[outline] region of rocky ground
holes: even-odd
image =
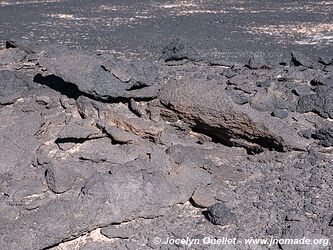
[[[5,49],[0,50],[0,145],[0,233],[1,249],[188,249],[330,249],[328,245],[246,245],[241,241],[250,238],[299,238],[332,240],[333,230],[332,194],[333,188],[333,139],[332,134],[333,104],[332,57],[324,56],[313,60],[301,53],[294,51],[281,60],[271,61],[261,57],[251,57],[246,64],[233,63],[218,58],[202,58],[198,50],[186,41],[177,39],[161,50],[159,61],[122,61],[107,53],[94,54],[61,46],[48,46],[7,41]],[[155,237],[200,239],[237,238],[237,244],[215,245],[156,244]]]

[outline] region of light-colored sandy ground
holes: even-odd
[[[39,4],[50,3],[59,2],[63,2],[63,0],[33,0],[17,1],[13,1],[7,0],[9,1],[4,0],[6,1],[0,1],[0,6],[10,5],[14,5],[31,4]]]
[[[109,245],[110,244],[111,246],[114,240],[112,239],[110,239],[104,236],[100,233],[101,228],[98,228],[87,234],[70,241],[62,243],[51,249],[56,250],[78,250],[82,247],[88,242],[94,241],[101,242],[102,242]]]
[[[299,23],[297,24],[275,25],[270,25],[254,27],[248,28],[248,32],[256,34],[261,35],[263,34],[273,36],[278,42],[283,43],[287,40],[291,41],[297,44],[305,44],[312,45],[319,44],[326,45],[333,44],[333,25],[330,23],[322,23],[318,24],[314,23]]]

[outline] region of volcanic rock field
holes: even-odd
[[[139,0],[2,0],[0,4],[0,250],[147,250],[151,249],[228,250],[332,250],[333,240],[333,2],[326,0]]]
[[[333,82],[332,78],[333,58],[324,55],[314,59],[294,50],[281,60],[271,61],[259,56],[250,57],[245,64],[229,62],[218,58],[202,58],[199,52],[188,40],[176,39],[161,48],[159,61],[122,60],[109,53],[93,53],[60,45],[45,45],[12,41],[7,41],[0,53],[0,249],[221,249],[329,249],[330,245],[300,246],[277,244],[270,246],[241,244],[241,240],[251,238],[299,238],[332,240],[333,230],[332,194],[333,190]],[[187,246],[180,244],[156,244],[156,237],[202,239],[206,237],[217,238],[237,238],[237,244],[227,245],[206,244]]]

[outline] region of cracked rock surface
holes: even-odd
[[[333,203],[332,80],[332,61],[320,59],[314,60],[296,52],[291,52],[289,58],[268,63],[262,58],[250,58],[246,65],[200,59],[199,54],[189,45],[177,40],[161,50],[161,58],[158,62],[136,61],[121,61],[112,55],[100,53],[96,55],[59,46],[31,46],[10,41],[6,49],[0,50],[0,142],[0,249],[184,249],[184,244],[157,245],[153,237],[161,237],[202,239],[208,236],[243,239],[254,238],[306,238],[333,240]],[[230,246],[234,249],[298,249],[283,245],[239,245]],[[193,245],[190,249],[203,249],[201,245]],[[207,244],[204,248],[213,249],[217,246]],[[232,249],[222,245],[222,249]]]

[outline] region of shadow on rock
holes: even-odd
[[[41,74],[37,74],[34,78],[34,82],[47,86],[52,89],[57,91],[66,96],[70,98],[77,99],[81,94],[82,96],[82,92],[78,90],[78,87],[74,84],[69,82],[65,82],[62,78],[59,77],[54,75],[42,76]]]

